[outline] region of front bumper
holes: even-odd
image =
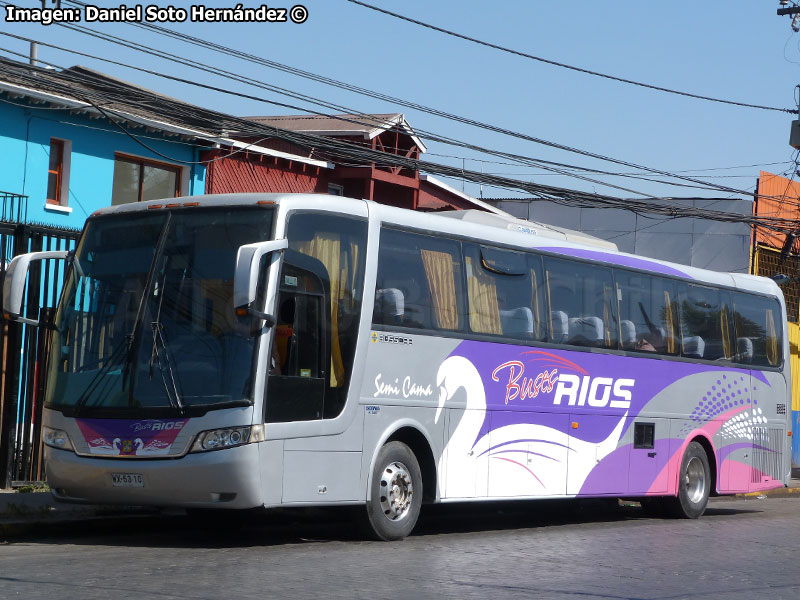
[[[47,481],[57,500],[79,503],[139,505],[163,507],[195,507],[243,509],[263,506],[258,444],[250,444],[243,446],[210,452],[188,454],[180,458],[147,460],[81,457],[70,451],[45,448]],[[113,473],[141,474],[144,487],[115,487],[112,483]]]

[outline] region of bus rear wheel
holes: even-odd
[[[701,516],[706,508],[710,494],[711,476],[708,458],[704,448],[698,442],[691,442],[687,447],[681,462],[678,485],[678,496],[674,498],[665,498],[664,500],[671,515],[677,518],[686,518],[695,519]]]
[[[379,452],[373,468],[369,498],[366,507],[367,532],[373,538],[386,541],[399,540],[408,536],[416,524],[421,507],[423,492],[421,471],[415,455],[407,445],[401,442],[393,441],[383,446]]]

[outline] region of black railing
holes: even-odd
[[[41,438],[41,429],[47,356],[48,330],[42,327],[37,328],[11,321],[1,321],[0,326],[0,430],[0,489],[10,487],[13,481],[37,481],[43,479],[44,471]],[[8,263],[17,254],[47,250],[72,250],[80,232],[51,227],[18,223],[0,222],[0,273],[3,277]],[[66,274],[64,261],[47,260],[32,262],[30,269],[22,315],[33,319],[48,318],[55,306]]]
[[[28,196],[4,191],[0,191],[0,199],[2,203],[0,215],[0,220],[8,222],[24,223],[27,219],[28,203]]]

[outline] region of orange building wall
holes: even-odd
[[[777,217],[798,220],[800,216],[799,200],[800,196],[800,182],[791,180],[781,176],[761,171],[759,177],[757,192],[758,196],[754,206],[754,214],[758,216]],[[786,234],[773,232],[762,227],[756,227],[756,242],[775,248],[781,249],[786,239]],[[794,243],[793,252],[800,252],[800,238]]]

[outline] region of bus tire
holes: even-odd
[[[400,540],[408,536],[416,525],[422,502],[423,494],[421,470],[414,454],[405,443],[394,441],[384,445],[379,452],[372,471],[371,487],[366,507],[366,517],[367,533],[375,539],[386,541]]]
[[[704,448],[698,442],[691,442],[687,447],[682,459],[679,474],[677,497],[664,498],[666,505],[672,517],[695,519],[701,516],[705,511],[710,494],[711,476],[709,462]]]

